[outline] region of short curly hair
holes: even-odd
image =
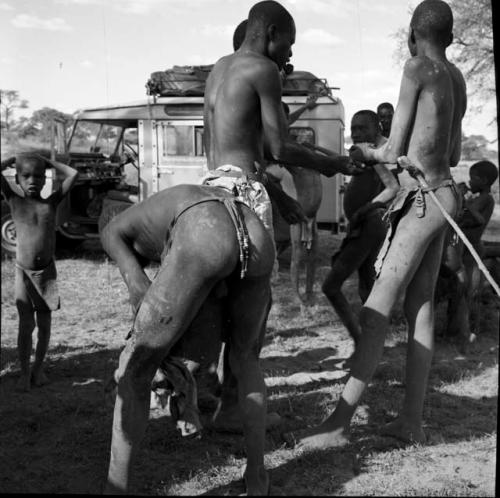
[[[488,184],[490,186],[495,182],[498,177],[498,170],[496,166],[491,162],[487,160],[483,160],[473,164],[470,168],[469,172],[474,172],[478,176],[487,180]]]
[[[441,0],[424,0],[415,8],[410,25],[419,35],[426,39],[437,41],[448,44],[453,31],[453,14],[449,5],[445,2]]]

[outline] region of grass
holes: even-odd
[[[496,438],[498,382],[498,331],[500,303],[485,291],[479,339],[470,353],[462,356],[454,344],[438,335],[424,415],[429,444],[406,447],[380,435],[380,427],[397,415],[403,396],[406,332],[401,308],[396,309],[381,364],[355,415],[351,444],[344,449],[305,453],[285,446],[281,433],[318,423],[335,407],[347,376],[342,362],[354,350],[351,340],[323,295],[316,289],[317,303],[308,314],[302,314],[294,302],[287,270],[282,270],[273,289],[274,303],[270,313],[266,340],[262,353],[262,365],[268,386],[269,410],[278,411],[284,420],[281,429],[267,433],[265,462],[271,473],[273,495],[495,496]],[[71,253],[58,253],[57,262],[62,309],[53,314],[53,330],[47,362],[50,384],[22,395],[14,389],[18,370],[16,347],[17,314],[13,300],[14,261],[2,260],[2,339],[0,403],[0,490],[10,493],[100,493],[106,477],[113,409],[104,402],[103,385],[115,367],[131,322],[126,289],[115,265],[109,262],[96,247],[87,246]],[[151,495],[236,494],[243,492],[242,476],[246,462],[242,436],[206,432],[200,440],[181,440],[167,413],[157,409],[151,411],[150,422],[133,471],[131,493]],[[321,230],[317,283],[323,280],[329,270],[329,256],[339,244],[339,239]],[[355,276],[344,287],[348,299],[359,309]],[[437,333],[442,330],[445,313],[442,304],[437,309]]]

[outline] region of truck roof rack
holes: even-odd
[[[152,72],[146,84],[146,94],[154,97],[173,96],[204,96],[206,81],[214,65],[207,65],[203,66],[174,66],[170,69],[163,71]],[[290,96],[306,96],[312,94],[318,94],[322,96],[332,96],[331,91],[333,87],[329,87],[326,79],[320,79],[310,72],[304,71],[294,71],[287,76],[283,86],[283,95]]]

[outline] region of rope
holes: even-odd
[[[432,190],[429,189],[428,192],[430,196],[440,210],[443,215],[464,243],[478,265],[479,268],[495,291],[500,298],[500,289],[498,285],[491,275],[472,245],[454,219],[448,214]],[[411,163],[409,159],[405,156],[397,158],[397,163],[402,167],[406,169],[411,176],[417,180],[422,187],[428,189],[429,187],[421,170]]]

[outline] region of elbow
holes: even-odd
[[[113,259],[113,251],[114,246],[121,238],[121,236],[114,220],[110,220],[106,226],[100,231],[100,240],[103,248],[106,253]]]
[[[401,188],[399,184],[397,184],[395,185],[389,189],[390,200],[391,199],[393,199],[397,195]]]
[[[286,154],[286,147],[285,147],[281,144],[276,146],[271,146],[269,152],[271,157],[274,162],[278,163],[285,162]]]

